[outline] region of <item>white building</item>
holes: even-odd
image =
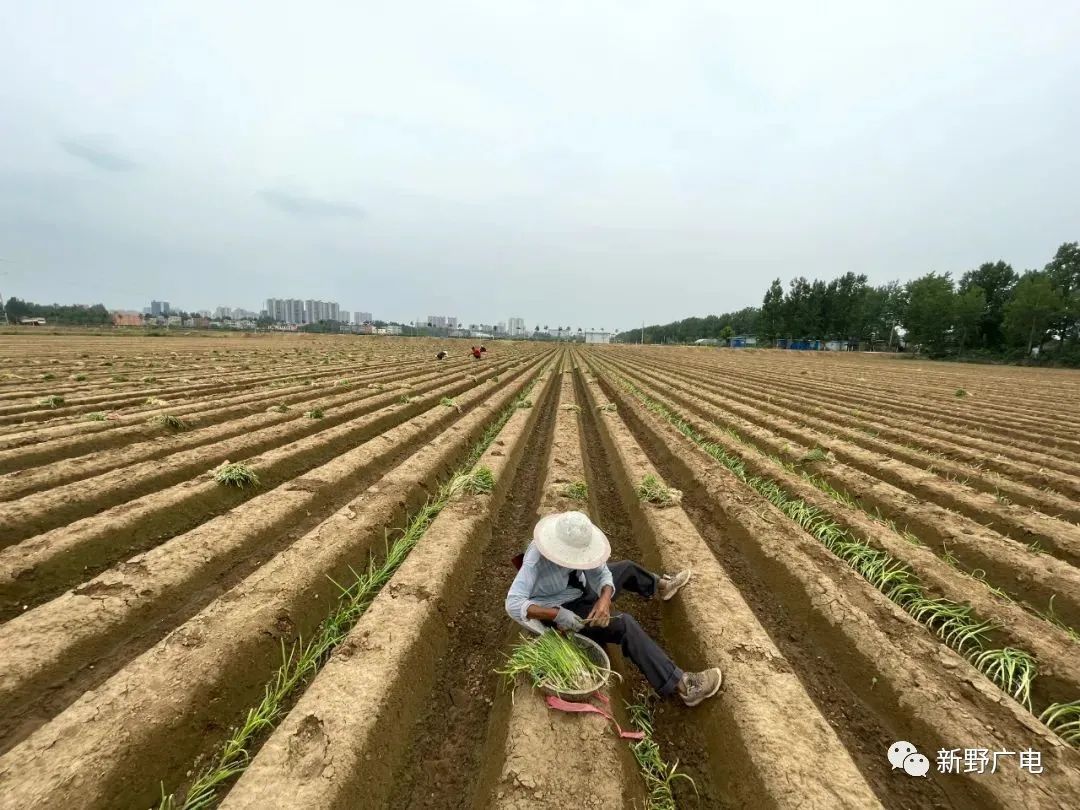
[[[590,344],[611,343],[612,333],[604,331],[584,331],[585,343]]]
[[[303,322],[309,324],[317,323],[321,321],[338,321],[340,314],[339,304],[335,302],[327,302],[308,299],[304,303],[303,318]]]
[[[521,337],[525,335],[525,322],[523,318],[510,317],[508,321],[507,331],[510,337]]]
[[[369,323],[373,321],[372,313],[370,312],[358,311],[354,313],[354,323],[357,324]]]

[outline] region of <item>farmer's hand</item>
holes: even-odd
[[[557,627],[564,632],[579,631],[585,627],[584,623],[579,616],[566,608],[560,607],[554,620]]]
[[[599,627],[607,627],[610,620],[611,602],[611,596],[605,592],[599,598],[596,602],[588,617],[589,624]]]

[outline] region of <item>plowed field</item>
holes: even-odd
[[[648,787],[630,746],[600,717],[553,713],[530,687],[507,688],[495,673],[519,633],[502,608],[513,565],[539,515],[569,509],[586,510],[610,537],[614,554],[662,572],[692,566],[692,582],[671,602],[618,601],[689,670],[719,664],[726,678],[719,696],[693,710],[672,701],[649,704],[662,758],[688,777],[671,782],[677,807],[1076,808],[1080,803],[1080,378],[1071,372],[935,364],[853,355],[497,342],[476,362],[461,342],[312,336],[140,338],[22,335],[0,338],[0,808],[481,808],[650,807]],[[612,709],[624,728],[644,682],[616,651]],[[886,754],[896,741],[910,741],[930,762],[925,778],[892,767]],[[642,499],[641,483],[652,476],[669,502]]]

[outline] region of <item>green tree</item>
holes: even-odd
[[[828,338],[851,339],[861,337],[864,333],[863,326],[866,314],[867,299],[870,289],[867,284],[867,276],[848,272],[828,284],[825,299],[823,336]]]
[[[815,279],[810,285],[810,290],[806,305],[806,323],[804,329],[805,337],[812,339],[825,338],[827,329],[827,314],[829,307],[829,289],[826,282]]]
[[[1004,345],[1004,316],[1005,306],[1011,298],[1018,276],[1011,266],[1003,261],[983,263],[978,269],[966,272],[961,278],[958,284],[958,293],[963,294],[974,288],[981,288],[985,297],[985,307],[978,324],[978,340],[983,347],[993,350],[1000,350]]]
[[[1063,343],[1067,341],[1075,343],[1078,339],[1078,324],[1080,324],[1080,242],[1063,243],[1056,252],[1054,257],[1045,267],[1045,271],[1051,284],[1062,300],[1062,311],[1056,316],[1054,325]]]
[[[958,352],[962,353],[969,339],[977,334],[981,323],[986,311],[986,294],[981,286],[970,286],[966,291],[958,293],[954,300],[954,310],[955,326],[958,336]]]
[[[724,345],[730,346],[730,342],[735,333],[731,325],[730,324],[724,326],[720,333],[719,338],[723,341]]]
[[[887,347],[891,347],[895,337],[895,328],[901,322],[903,312],[906,307],[906,289],[898,282],[894,281],[878,287],[868,288],[863,299],[863,309],[860,320],[858,333],[860,337],[868,340],[872,343],[885,340]]]
[[[5,309],[8,320],[12,323],[17,323],[19,318],[24,317],[30,317],[32,310],[32,305],[16,297],[9,297],[5,304]]]
[[[789,288],[784,298],[784,335],[790,338],[801,339],[809,336],[812,326],[813,317],[810,311],[810,300],[811,286],[805,277],[799,277],[789,282]]]
[[[908,342],[922,345],[932,353],[939,354],[944,353],[954,316],[955,298],[952,281],[948,273],[939,274],[933,272],[906,284],[907,302],[902,321],[907,331]]]
[[[1050,327],[1060,318],[1066,307],[1064,296],[1054,285],[1049,273],[1034,271],[1028,271],[1017,284],[1011,301],[1007,304],[1005,314],[1005,327],[1007,333],[1018,346],[1026,336],[1027,342],[1027,353],[1030,356],[1033,345],[1041,345]]]
[[[760,328],[760,334],[770,343],[784,333],[784,311],[783,290],[780,279],[775,279],[767,290],[761,307]]]
[[[83,326],[98,326],[111,323],[111,318],[107,310],[102,304],[84,305],[38,304],[12,297],[4,304],[9,321],[16,323],[20,317],[43,317],[51,324],[57,324]]]

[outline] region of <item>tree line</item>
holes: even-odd
[[[870,285],[866,275],[849,272],[829,281],[796,277],[784,288],[780,279],[774,280],[765,293],[761,306],[703,318],[695,317],[618,334],[617,342],[683,343],[705,338],[725,340],[734,335],[751,335],[768,344],[780,339],[840,341],[876,348],[907,346],[934,356],[979,355],[1017,358],[1030,355],[1037,346],[1065,361],[1080,364],[1080,242],[1063,243],[1043,269],[1017,273],[1006,261],[987,262],[954,280],[950,273],[932,272],[904,284],[894,281],[878,286]]]
[[[107,309],[101,303],[90,306],[80,305],[36,304],[12,296],[5,303],[5,312],[10,323],[17,324],[20,318],[45,318],[48,324],[54,324],[84,326],[97,326],[111,323],[111,318]]]

